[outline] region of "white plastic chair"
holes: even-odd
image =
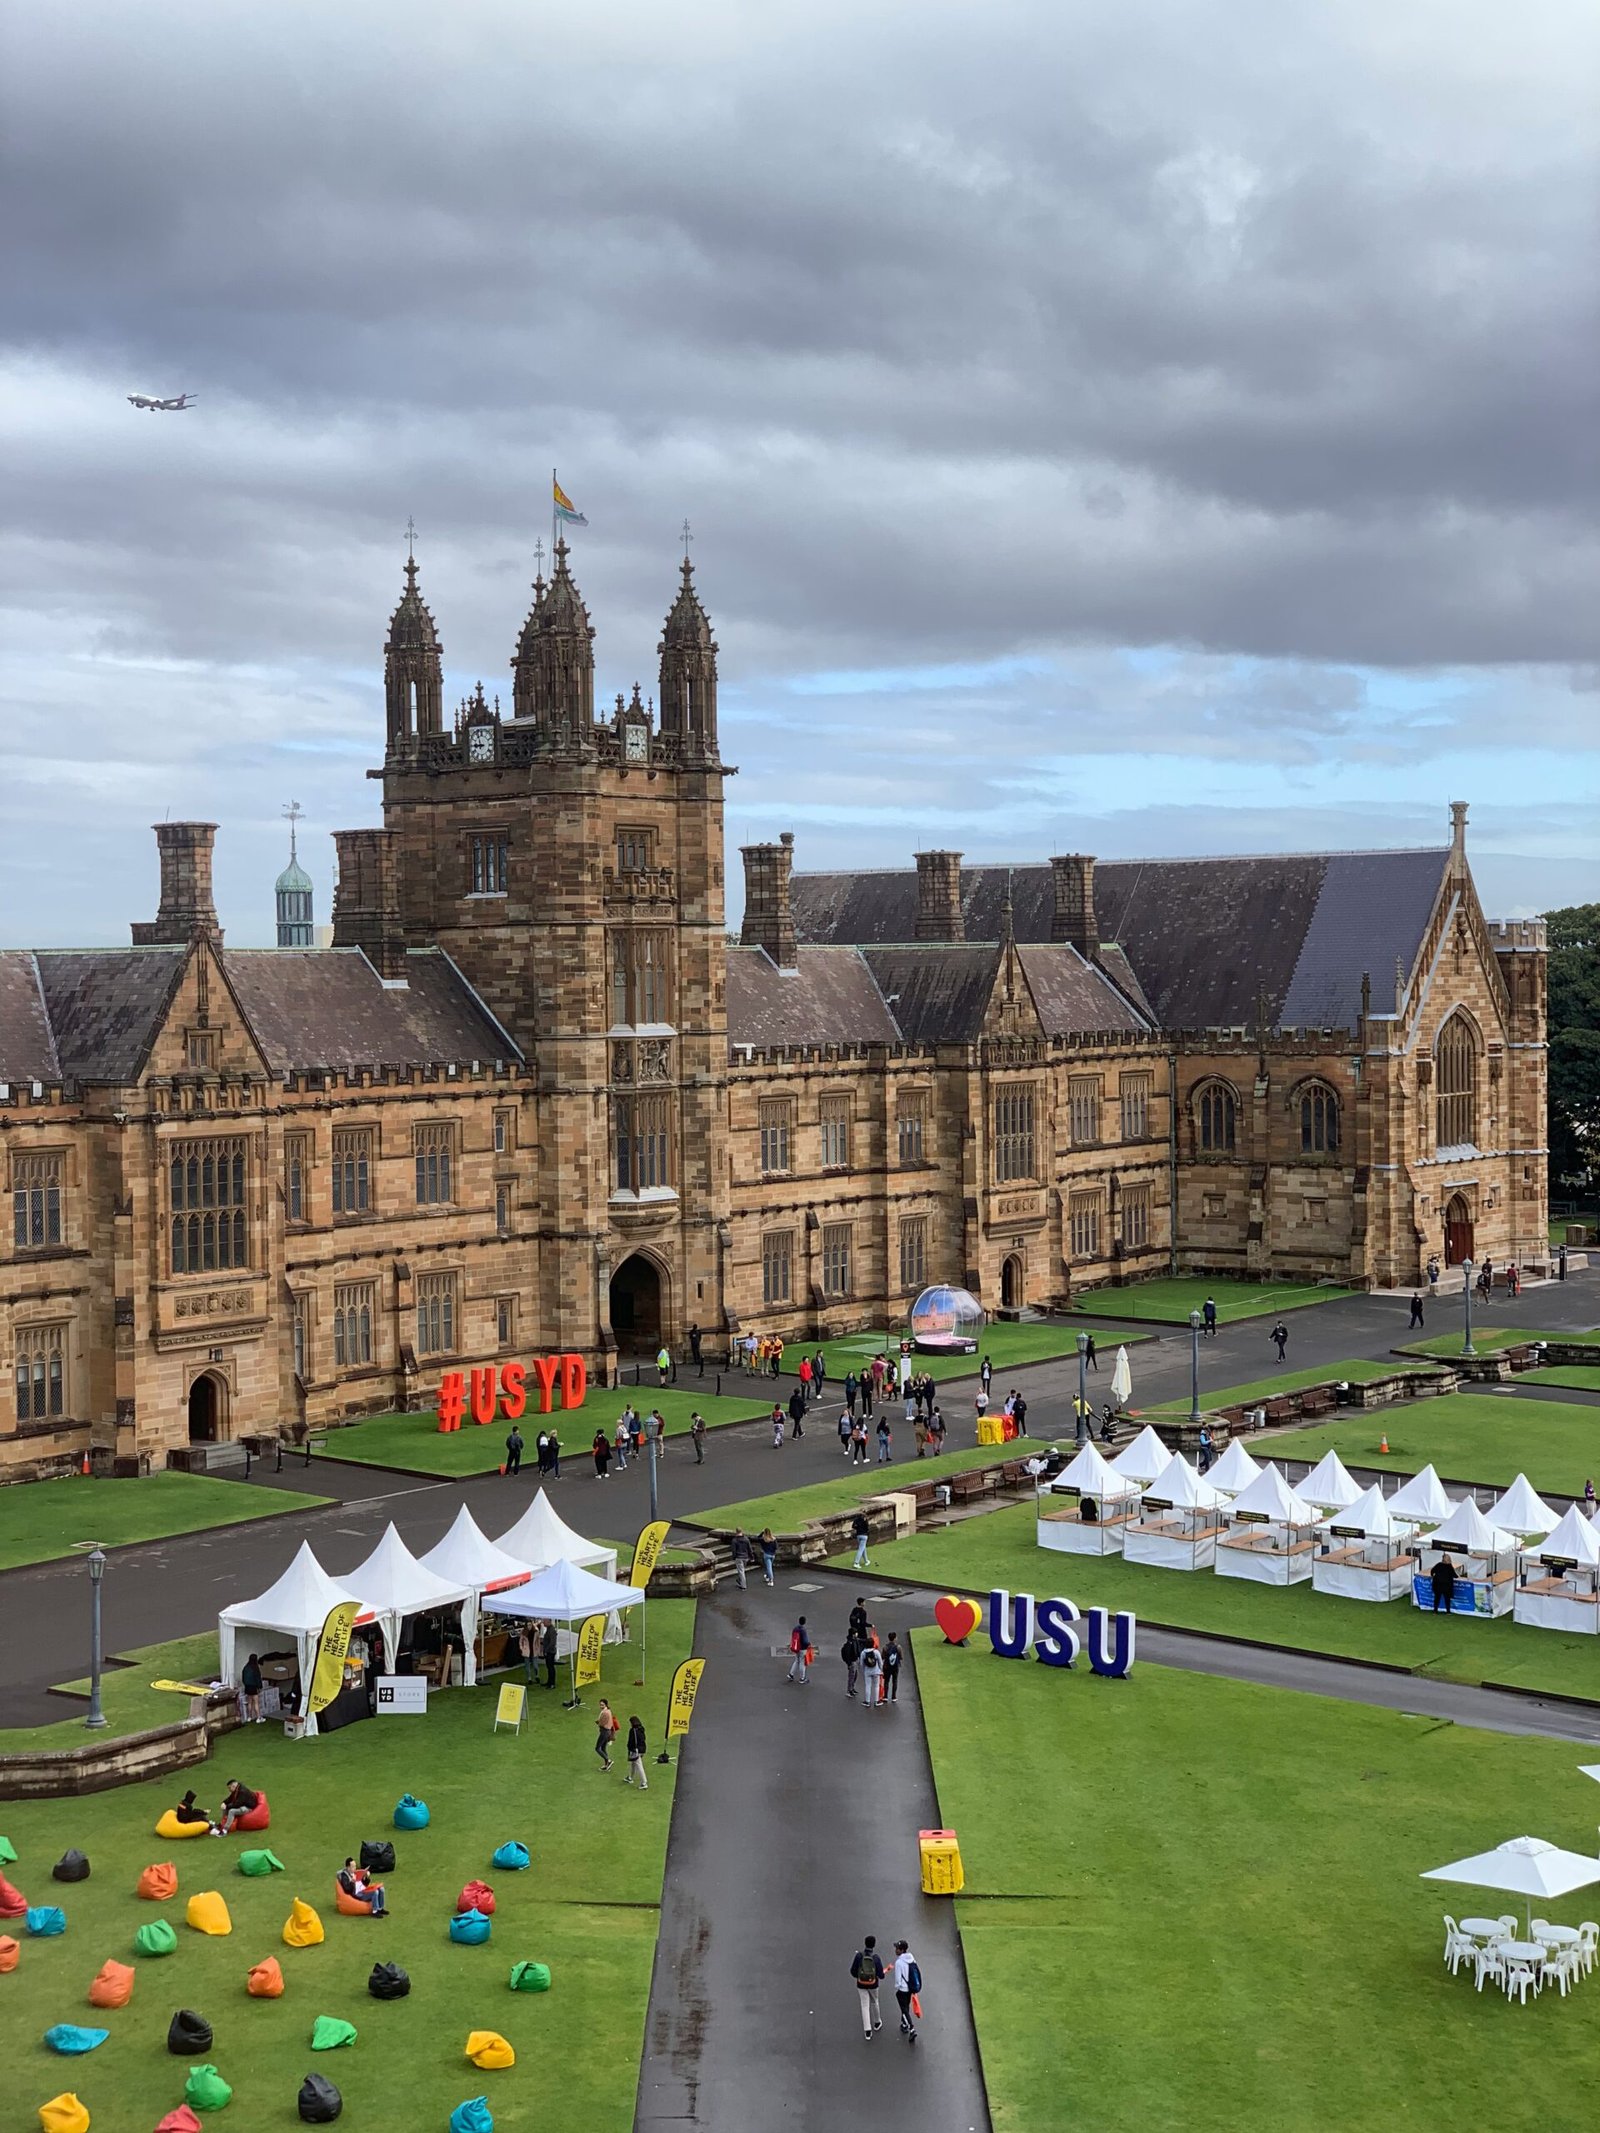
[[[1463,1961],[1472,1961],[1476,1954],[1477,1944],[1470,1935],[1463,1932],[1458,1923],[1451,1915],[1445,1913],[1444,1922],[1446,1933],[1444,1959],[1452,1976],[1456,1975]]]
[[[1532,1964],[1526,1958],[1512,1957],[1507,1960],[1505,1968],[1505,1991],[1508,1999],[1516,1995],[1520,2004],[1524,2004],[1530,1987],[1537,1996],[1539,1988],[1539,1980]]]
[[[1504,1987],[1506,1982],[1506,1965],[1491,1945],[1475,1944],[1472,1958],[1475,1966],[1475,1989],[1481,1993],[1486,1978],[1494,1979]]]
[[[1582,1972],[1582,1953],[1579,1944],[1570,1944],[1564,1947],[1548,1949],[1543,1966],[1543,1975],[1546,1982],[1553,1980],[1558,1984],[1562,1997],[1567,1996],[1570,1985],[1575,1983]]]
[[[1594,1970],[1597,1957],[1597,1947],[1600,1943],[1600,1923],[1593,1921],[1580,1922],[1578,1930],[1580,1935],[1579,1950],[1584,1973],[1589,1974]]]

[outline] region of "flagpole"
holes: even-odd
[[[552,556],[553,572],[559,524],[556,501],[557,479],[557,469],[552,467],[551,507],[552,511]]]

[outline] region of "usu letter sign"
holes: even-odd
[[[440,1433],[459,1430],[469,1411],[473,1422],[486,1427],[498,1417],[511,1421],[519,1420],[528,1410],[530,1370],[535,1382],[539,1414],[552,1413],[555,1387],[559,1378],[563,1411],[570,1411],[584,1405],[587,1388],[586,1364],[580,1354],[570,1353],[536,1358],[529,1366],[519,1362],[471,1368],[471,1372],[449,1371],[442,1376],[437,1402]]]
[[[1002,1589],[993,1589],[988,1600],[988,1632],[995,1655],[1008,1658],[1027,1658],[1030,1646],[1039,1662],[1058,1667],[1072,1667],[1085,1643],[1077,1625],[1082,1623],[1092,1671],[1107,1678],[1127,1678],[1135,1661],[1136,1617],[1120,1612],[1113,1619],[1104,1608],[1092,1607],[1085,1617],[1071,1600],[1057,1597],[1036,1602],[1030,1594],[1012,1596]]]

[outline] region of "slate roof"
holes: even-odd
[[[175,945],[80,951],[41,951],[36,957],[62,1078],[120,1083],[136,1079],[181,972],[187,951]]]
[[[1067,943],[1019,945],[1018,956],[1046,1036],[1066,1036],[1091,1032],[1120,1031],[1140,1032],[1147,1026],[1147,1018],[1121,996],[1106,976]]]
[[[967,1043],[977,1041],[991,997],[1000,954],[995,944],[922,944],[865,950],[865,960],[891,1013],[907,1041],[920,1044],[944,1042]]]
[[[34,955],[27,951],[0,951],[0,1079],[16,1082],[53,1081],[60,1079],[59,1062]]]
[[[226,950],[226,972],[270,1067],[276,1073],[299,1069],[508,1060],[521,1056],[509,1037],[498,1028],[448,957],[436,950],[413,951],[406,957],[406,988],[387,988],[360,950]]]
[[[854,948],[809,949],[800,954],[798,970],[782,973],[760,947],[729,946],[727,964],[727,1009],[729,1045],[761,1048],[828,1044],[897,1043],[901,1034],[864,959]]]

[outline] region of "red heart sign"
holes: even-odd
[[[982,1619],[979,1606],[972,1599],[946,1594],[937,1601],[934,1610],[935,1619],[950,1644],[963,1644]]]

